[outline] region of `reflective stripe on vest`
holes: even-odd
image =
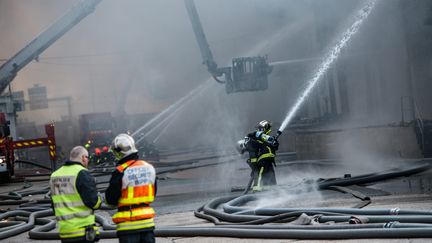
[[[148,185],[138,186],[132,187],[130,186],[125,189],[122,189],[121,196],[118,206],[120,207],[125,206],[143,203],[149,203],[154,201],[154,185],[152,184],[146,184]]]
[[[154,219],[152,218],[147,219],[134,221],[130,221],[119,223],[117,225],[117,231],[135,230],[138,229],[146,228],[150,228],[155,226]]]
[[[56,208],[67,207],[71,207],[86,206],[82,203],[84,202],[60,202],[56,203],[53,203]]]
[[[60,233],[60,237],[63,238],[70,238],[81,237],[85,235],[85,228],[80,229],[75,231],[68,231]],[[101,234],[100,233],[97,226],[93,226],[94,230],[95,230],[97,235]]]
[[[92,210],[88,210],[86,211],[81,212],[77,213],[69,214],[68,215],[56,216],[56,219],[60,221],[61,220],[68,220],[72,219],[76,217],[79,218],[83,218],[92,214],[93,212]]]
[[[88,207],[84,204],[80,195],[76,187],[76,180],[78,175],[81,170],[86,170],[83,166],[76,164],[71,165],[66,165],[55,171],[51,176],[50,180],[51,196],[54,207],[55,215],[59,225],[59,233],[61,238],[67,238],[80,237],[85,235],[85,227],[91,225],[95,224],[95,217],[92,209]]]
[[[113,220],[118,226],[117,230],[131,230],[152,227],[154,226],[153,218],[155,215],[154,209],[148,206],[150,203],[154,201],[154,187],[156,174],[153,166],[141,160],[130,160],[117,167],[118,171],[123,173],[121,195],[118,203],[118,207],[130,207],[130,209],[126,211],[120,211],[114,214],[112,218]]]
[[[81,237],[85,235],[85,228],[80,229],[75,231],[69,232],[61,232],[61,233],[59,232],[60,237],[63,238],[70,238]]]
[[[130,166],[134,163],[138,161],[136,160],[131,160],[129,161],[128,161],[116,167],[116,168],[119,172],[123,173],[126,168]]]
[[[127,221],[134,221],[152,218],[156,215],[155,214],[154,209],[150,207],[145,207],[141,208],[135,208],[128,211],[120,211],[116,213],[113,217],[113,222],[115,223],[119,223]]]

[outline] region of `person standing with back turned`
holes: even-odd
[[[110,205],[117,205],[118,211],[112,217],[113,222],[117,224],[117,233],[120,243],[150,243],[155,242],[154,231],[154,221],[155,211],[150,205],[154,200],[157,190],[156,173],[154,168],[151,164],[139,159],[137,148],[136,150],[134,139],[130,136],[126,134],[120,134],[114,138],[111,146],[111,150],[118,161],[118,165],[113,173],[108,187],[105,193],[106,202]]]
[[[70,160],[65,162],[65,164],[53,173],[50,178],[50,184],[52,204],[54,209],[55,215],[59,225],[59,234],[62,242],[81,242],[88,243],[98,241],[98,231],[95,225],[95,219],[94,210],[100,207],[101,200],[97,192],[95,180],[88,171],[87,168],[89,161],[88,151],[82,146],[75,146],[70,153]]]

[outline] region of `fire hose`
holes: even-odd
[[[419,210],[391,209],[328,208],[257,208],[242,206],[260,199],[262,195],[271,196],[271,192],[267,194],[259,194],[235,196],[226,196],[213,199],[195,211],[195,216],[208,220],[216,225],[205,227],[156,227],[155,232],[156,237],[188,237],[205,236],[247,238],[290,239],[343,239],[366,238],[407,238],[432,237],[432,212]],[[55,220],[46,218],[53,215],[48,198],[37,201],[27,201],[15,196],[16,200],[8,198],[7,202],[15,201],[20,202],[20,207],[15,210],[0,214],[0,219],[14,218],[14,221],[0,225],[0,239],[4,239],[24,232],[29,231],[29,237],[33,239],[59,239],[58,232],[51,232],[55,227]],[[322,190],[331,188],[357,184],[362,184],[402,176],[408,176],[429,169],[429,165],[421,165],[399,171],[393,171],[339,179],[323,180],[317,181],[317,188]],[[100,238],[116,238],[115,226],[96,213],[96,221],[101,227]],[[38,224],[43,226],[34,227]]]

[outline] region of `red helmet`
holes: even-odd
[[[108,146],[103,146],[102,151],[104,152],[108,152],[109,149]]]
[[[101,153],[101,150],[99,148],[95,148],[95,153],[98,157]]]

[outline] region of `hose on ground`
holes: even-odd
[[[242,194],[244,195],[249,193],[247,192],[249,192],[253,182],[254,178],[251,176],[249,180],[245,189]]]
[[[39,163],[31,161],[25,160],[15,160],[14,163],[18,163],[31,165],[34,166],[45,169],[51,171],[52,171],[52,168],[42,165]]]
[[[326,189],[332,186],[340,186],[359,185],[373,182],[383,180],[394,178],[398,177],[407,176],[425,171],[431,168],[431,165],[427,164],[423,164],[415,167],[403,170],[397,171],[392,171],[384,173],[380,173],[372,174],[365,176],[360,176],[344,178],[337,179],[331,180],[323,180],[318,182],[318,188],[322,190],[322,189]]]
[[[389,209],[330,208],[256,208],[243,205],[250,205],[264,197],[278,196],[276,193],[268,192],[269,193],[249,194],[237,196],[226,196],[213,199],[195,211],[195,216],[208,220],[216,225],[200,227],[155,227],[155,237],[193,237],[200,236],[250,238],[285,239],[333,239],[378,238],[405,238],[432,237],[432,212],[419,210]],[[44,218],[53,215],[53,211],[45,208],[50,206],[47,199],[35,201],[27,201],[15,210],[0,214],[0,219],[15,217],[12,223],[0,225],[0,240],[27,231],[31,239],[59,239],[58,232],[52,232],[55,228],[55,220]],[[428,166],[418,166],[407,170],[380,174],[371,174],[355,177],[320,181],[317,185],[325,185],[319,189],[327,189],[355,184],[364,184],[366,179],[377,180],[392,178],[396,176],[405,176],[423,171],[429,168]],[[116,238],[115,226],[102,216],[96,214],[96,221],[101,227],[100,238]],[[338,188],[364,199],[368,197],[357,192]],[[29,195],[40,190],[34,190],[17,193],[15,196]],[[20,196],[19,200],[7,200],[8,202],[24,200]],[[43,225],[35,227],[35,224]]]

